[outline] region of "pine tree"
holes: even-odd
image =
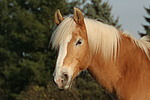
[[[141,37],[146,35],[150,35],[150,5],[149,8],[145,8],[146,11],[149,17],[144,17],[148,24],[147,25],[143,25],[145,32],[146,33],[139,33]]]
[[[102,2],[102,0],[90,0],[90,3],[88,3],[84,6],[83,10],[86,16],[87,15],[89,17],[94,18],[92,19],[96,19],[102,22],[107,24],[112,25],[119,29],[120,27],[121,29],[121,25],[118,24],[119,18],[115,19],[114,18],[114,17],[111,13],[112,8],[109,4],[107,0],[107,2]]]
[[[49,53],[48,50],[48,46],[50,37],[52,33],[52,29],[54,25],[54,20],[53,16],[56,9],[61,8],[63,12],[69,11],[68,10],[68,6],[64,6],[69,4],[64,0],[58,1],[60,0],[1,0],[0,3],[0,99],[9,100],[14,100],[19,93],[24,90],[27,89],[30,84],[34,84],[44,86],[46,86],[52,78],[52,73],[54,68],[55,58],[55,53],[51,49]]]
[[[87,0],[89,1],[83,0],[72,0],[75,1],[70,4],[77,6],[76,7],[80,8],[85,15],[86,16],[89,18],[96,19],[99,21],[101,21],[103,23],[111,25],[119,29],[121,28],[121,25],[119,23],[119,18],[118,16],[115,20],[114,17],[111,12],[112,8],[109,4],[107,0],[107,2],[103,2],[102,0]]]

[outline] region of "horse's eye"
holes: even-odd
[[[76,45],[78,45],[82,44],[82,39],[79,39],[76,43]]]

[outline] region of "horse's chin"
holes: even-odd
[[[71,88],[70,84],[69,86],[64,86],[63,88],[59,88],[59,87],[57,88],[61,91],[69,90]]]
[[[61,87],[58,87],[60,91],[68,90],[71,89],[73,81],[74,80],[71,80],[67,82],[67,84]]]

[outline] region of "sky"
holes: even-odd
[[[109,3],[112,7],[112,14],[114,15],[114,19],[115,18],[119,17],[119,24],[122,24],[122,27],[124,31],[130,34],[136,38],[140,38],[140,35],[139,37],[138,32],[142,32],[145,33],[144,29],[142,25],[142,24],[147,25],[149,24],[145,21],[145,20],[143,16],[145,16],[149,17],[144,8],[144,7],[149,8],[150,6],[150,0],[103,0],[104,2],[106,1],[110,2]]]

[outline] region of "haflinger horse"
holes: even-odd
[[[58,9],[55,14],[55,22],[57,25],[57,27],[53,34],[51,38],[52,46],[53,48],[58,49],[59,52],[54,73],[54,80],[57,85],[59,89],[63,89],[65,90],[71,87],[72,82],[78,74],[82,71],[87,69],[92,76],[107,90],[105,91],[111,92],[115,91],[116,95],[119,100],[150,100],[150,42],[148,42],[147,36],[138,40],[133,38],[133,37],[118,30],[112,26],[104,24],[96,20],[85,18],[82,13],[78,8],[74,8],[74,12],[73,16],[67,17],[63,17]]]

